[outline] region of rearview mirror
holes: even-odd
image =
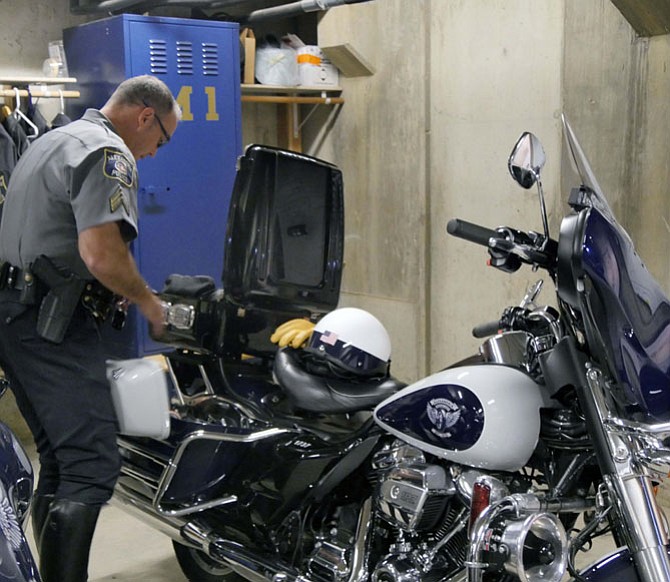
[[[539,180],[541,170],[546,161],[545,152],[539,139],[533,134],[529,132],[524,132],[519,139],[513,149],[508,162],[508,166],[510,173],[516,182],[524,188],[529,189]]]

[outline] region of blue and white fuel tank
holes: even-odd
[[[378,405],[374,412],[375,421],[385,430],[402,440],[424,451],[457,463],[481,469],[511,471],[519,469],[528,462],[538,441],[540,429],[540,408],[547,405],[542,388],[521,370],[497,364],[484,364],[450,369],[439,372],[407,387]]]

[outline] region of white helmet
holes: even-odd
[[[340,308],[329,313],[320,320],[314,328],[306,350],[325,359],[343,371],[363,376],[385,375],[388,371],[391,352],[391,343],[387,331],[378,319],[366,311],[356,308]]]

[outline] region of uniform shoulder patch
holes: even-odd
[[[104,153],[104,158],[103,171],[105,176],[117,180],[127,187],[132,187],[134,176],[134,164],[129,160],[125,154],[118,150],[105,148]]]

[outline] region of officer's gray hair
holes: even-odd
[[[156,111],[158,115],[167,115],[173,110],[177,116],[177,119],[181,119],[181,109],[177,103],[167,85],[159,79],[150,75],[142,75],[127,79],[120,84],[111,96],[109,101],[121,105],[145,105],[153,107]]]

